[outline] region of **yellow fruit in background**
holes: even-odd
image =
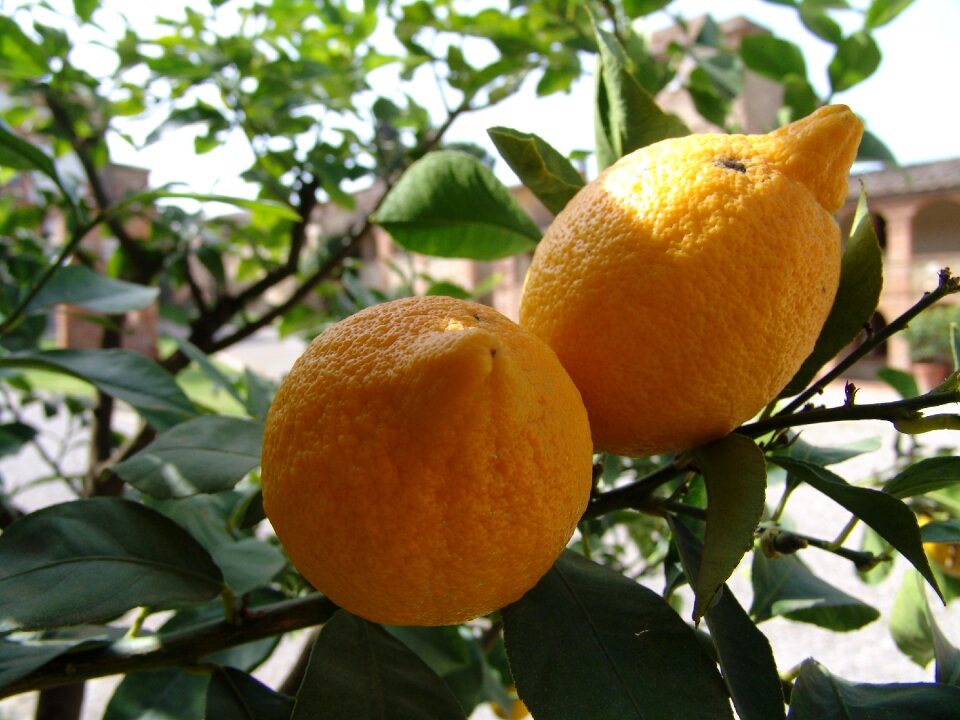
[[[445,297],[418,297],[370,307],[328,328],[311,343],[279,388],[268,415],[263,442],[262,481],[265,510],[293,565],[318,589],[342,607],[371,621],[398,625],[449,625],[486,614],[518,599],[544,575],[568,542],[588,501],[592,476],[592,447],[587,416],[578,391],[552,351],[541,340],[487,306]]]
[[[924,551],[930,562],[945,574],[951,577],[960,578],[960,543],[924,542],[923,547]],[[933,519],[929,516],[921,513],[918,517],[918,524],[922,527]]]
[[[833,214],[846,199],[849,171],[862,135],[862,122],[845,106],[826,106],[810,116],[765,135],[694,135],[662,141],[627,155],[582,189],[555,219],[534,254],[521,301],[520,324],[544,339],[554,350],[584,396],[596,449],[627,455],[649,455],[692,447],[728,433],[762,409],[787,383],[811,351],[831,307],[839,281],[841,241]]]

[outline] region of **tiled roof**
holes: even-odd
[[[850,197],[855,198],[859,193],[862,180],[870,198],[880,198],[955,190],[960,191],[960,158],[939,161],[897,168],[892,168],[850,176]]]

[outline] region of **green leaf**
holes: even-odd
[[[908,571],[903,577],[889,614],[888,622],[891,636],[900,651],[920,666],[925,668],[934,657],[934,642],[929,620],[929,612],[921,577],[914,571]]]
[[[898,165],[897,160],[895,156],[888,146],[879,138],[869,130],[865,130],[861,138],[856,160],[859,162],[873,162],[877,161],[892,165]]]
[[[199,493],[212,493],[231,488],[248,473],[259,466],[263,428],[260,422],[225,416],[201,416],[179,424],[161,434],[151,443],[128,459],[113,466],[113,471],[140,491],[157,498],[184,497]]]
[[[0,630],[58,627],[110,619],[131,608],[143,605],[163,606],[178,602],[200,602],[214,597],[223,590],[223,576],[208,553],[195,540],[171,520],[135,502],[112,498],[98,498],[61,503],[32,513],[13,522],[0,537]]]
[[[10,80],[31,80],[36,79],[48,73],[48,57],[43,48],[26,35],[20,27],[10,16],[0,16],[0,76]]]
[[[828,66],[828,74],[830,81],[832,93],[836,94],[852,87],[866,79],[876,71],[882,58],[881,52],[871,34],[866,31],[859,31],[846,38],[838,45],[833,58]]]
[[[796,75],[790,75],[783,80],[784,93],[783,102],[784,109],[789,110],[789,114],[784,120],[791,121],[811,115],[820,105],[820,99],[816,91],[806,78]]]
[[[913,0],[873,0],[867,10],[865,20],[865,26],[872,29],[880,27],[890,22],[911,5],[913,4]]]
[[[928,616],[934,644],[935,665],[935,682],[960,687],[960,649],[953,646],[941,630],[933,614],[928,611]]]
[[[149,358],[130,351],[118,349],[104,350],[65,349],[14,353],[0,357],[0,368],[31,368],[63,373],[93,384],[103,392],[132,406],[155,428],[163,430],[196,414],[192,404],[171,376]]]
[[[518,131],[503,127],[493,127],[487,131],[502,157],[523,183],[544,205],[554,215],[558,214],[584,184],[581,174],[565,157],[537,135]]]
[[[205,699],[209,675],[188,672],[181,667],[145,671],[126,675],[113,694],[103,716],[103,720],[194,720],[204,717]]]
[[[863,331],[876,309],[883,283],[883,262],[882,253],[868,209],[865,191],[861,190],[850,236],[843,252],[839,287],[832,308],[816,342],[814,349],[782,393],[783,396],[797,395],[809,384],[823,365],[832,359]]]
[[[747,68],[760,75],[777,82],[783,82],[790,76],[806,77],[806,66],[802,50],[792,42],[771,36],[758,34],[742,37],[740,48],[740,55]]]
[[[785,717],[784,700],[780,679],[772,649],[765,635],[758,629],[727,586],[723,585],[714,602],[707,608],[704,616],[719,657],[721,670],[740,720],[777,720]],[[703,548],[696,537],[680,519],[670,517],[670,526],[687,578],[695,578],[699,576]]]
[[[37,436],[38,432],[34,427],[18,421],[0,425],[0,457],[17,454],[25,444],[31,441]]]
[[[73,0],[74,13],[85,23],[87,23],[91,21],[94,11],[100,7],[100,0]]]
[[[955,720],[960,701],[960,688],[934,683],[902,683],[880,684],[854,683],[832,675],[813,659],[804,662],[793,690],[788,720],[878,720],[885,717],[900,720]]]
[[[281,549],[277,546],[256,538],[245,538],[234,542],[222,543],[209,549],[215,562],[222,572],[227,585],[238,597],[254,590],[267,585],[273,577],[287,565],[287,559]]]
[[[232,720],[289,720],[294,707],[294,699],[286,695],[276,692],[255,678],[234,668],[217,667],[211,675],[206,697],[206,718],[228,718]]]
[[[470,659],[466,639],[461,635],[457,626],[425,627],[411,626],[405,627],[385,626],[386,630],[413,651],[438,675],[442,677],[461,670],[468,667]]]
[[[223,390],[240,405],[246,408],[248,403],[231,380],[222,372],[208,355],[186,339],[178,339],[177,344],[182,353],[197,365],[202,373],[218,388]]]
[[[100,312],[110,314],[119,314],[148,307],[155,301],[159,293],[158,289],[123,281],[100,274],[83,265],[69,265],[58,269],[48,282],[40,290],[28,306],[28,311],[37,311],[62,303],[77,306],[93,312]]]
[[[841,26],[821,8],[808,2],[804,2],[799,9],[799,17],[806,28],[817,37],[829,43],[838,44],[843,40],[843,31]]]
[[[767,558],[761,551],[755,551],[752,566],[752,579],[754,595],[750,613],[758,623],[779,615],[795,621],[809,623],[837,632],[845,632],[861,628],[880,617],[879,611],[817,577],[796,555],[785,555],[775,559]]]
[[[457,700],[438,677],[411,650],[381,627],[340,610],[324,626],[313,649],[305,675],[296,699],[292,720],[392,720],[464,720],[465,716]]]
[[[414,252],[441,257],[459,257],[477,260],[493,260],[533,249],[542,234],[507,188],[500,183],[490,169],[472,155],[451,151],[429,153],[411,166],[387,195],[373,220],[387,230],[400,245]]]
[[[927,523],[921,527],[921,535],[924,543],[937,543],[960,544],[960,519],[950,519],[952,520],[935,521]]]
[[[133,206],[152,206],[157,200],[168,199],[181,199],[194,200],[200,202],[213,202],[227,204],[246,209],[266,217],[294,222],[298,222],[302,219],[299,214],[288,205],[274,201],[262,199],[253,199],[215,194],[203,193],[180,192],[162,189],[157,189],[138,193],[125,198],[111,208],[111,215],[115,216],[127,208]]]
[[[772,456],[771,460],[847,509],[878,533],[910,562],[923,576],[942,600],[943,596],[923,550],[916,516],[902,501],[888,493],[850,485],[837,475],[823,468],[790,458]]]
[[[626,15],[631,18],[636,18],[648,15],[661,9],[667,6],[673,0],[623,0],[623,9]]]
[[[960,457],[952,456],[944,456],[923,459],[909,466],[899,473],[884,486],[884,492],[901,499],[911,497],[946,488],[960,483]]]
[[[106,646],[123,634],[123,629],[100,626],[76,626],[78,627],[39,632],[16,632],[0,636],[0,689],[26,676],[46,663],[66,653]]]
[[[506,647],[518,692],[534,716],[559,720],[619,720],[627,718],[650,720],[699,717],[732,718],[728,695],[713,661],[704,652],[692,631],[660,595],[619,574],[567,551],[541,581],[517,602],[502,610]]]
[[[814,464],[824,466],[838,464],[863,454],[873,452],[881,448],[882,442],[879,437],[871,437],[845,443],[843,447],[818,447],[810,444],[800,438],[790,444],[789,447],[778,453]]]
[[[655,100],[630,71],[624,51],[615,38],[596,26],[597,43],[599,50],[595,113],[596,117],[597,157],[598,166],[603,169],[630,152],[663,139],[687,135],[691,131],[679,118],[662,110]]]
[[[731,434],[721,439],[695,449],[693,454],[697,465],[704,477],[708,500],[703,554],[695,581],[691,583],[695,594],[693,621],[699,621],[717,592],[730,576],[753,545],[754,533],[764,511],[766,480],[766,463],[763,454],[753,441],[744,436]]]
[[[38,171],[54,180],[57,185],[61,188],[61,181],[53,160],[44,151],[16,135],[6,123],[0,120],[0,165],[18,170],[25,170]],[[7,22],[13,22],[0,16],[0,27]],[[5,35],[0,31],[0,38]]]
[[[911,373],[902,370],[886,367],[877,371],[877,377],[885,382],[889,385],[899,394],[901,398],[910,398],[918,396],[920,394],[916,379]]]

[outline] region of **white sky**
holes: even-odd
[[[884,57],[878,71],[864,83],[834,97],[834,101],[847,103],[865,120],[869,129],[886,142],[902,165],[960,157],[960,98],[955,80],[960,70],[960,46],[955,38],[960,25],[960,0],[919,0],[889,25],[875,32]],[[535,98],[531,81],[521,94],[490,109],[461,117],[446,138],[477,142],[497,156],[485,133],[488,127],[500,125],[537,133],[563,152],[593,147],[592,79],[587,76],[571,93]],[[220,150],[197,158],[192,152],[194,131],[186,130],[168,135],[164,141],[139,151],[119,142],[113,146],[115,161],[151,168],[151,182],[155,185],[171,182],[187,183],[192,191],[242,195],[249,193],[238,176],[251,159],[243,143],[229,144]],[[831,56],[831,46],[813,36],[801,25],[793,9],[761,0],[676,0],[666,9],[688,18],[711,12],[718,21],[741,14],[803,48],[811,81],[823,95],[827,90],[826,68]],[[133,5],[119,1],[107,4],[120,7],[128,14],[149,16],[152,4]],[[841,13],[837,16],[850,31],[858,27],[859,19],[854,13]],[[671,22],[663,12],[649,19],[651,31]],[[516,181],[511,172],[500,162],[497,174],[508,184]],[[167,2],[161,12],[172,15],[184,2]],[[867,0],[852,0],[862,7]]]

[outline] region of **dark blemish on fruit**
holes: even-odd
[[[734,170],[740,173],[746,173],[747,168],[745,164],[738,160],[726,158],[726,159],[717,160],[715,164],[726,169]]]

